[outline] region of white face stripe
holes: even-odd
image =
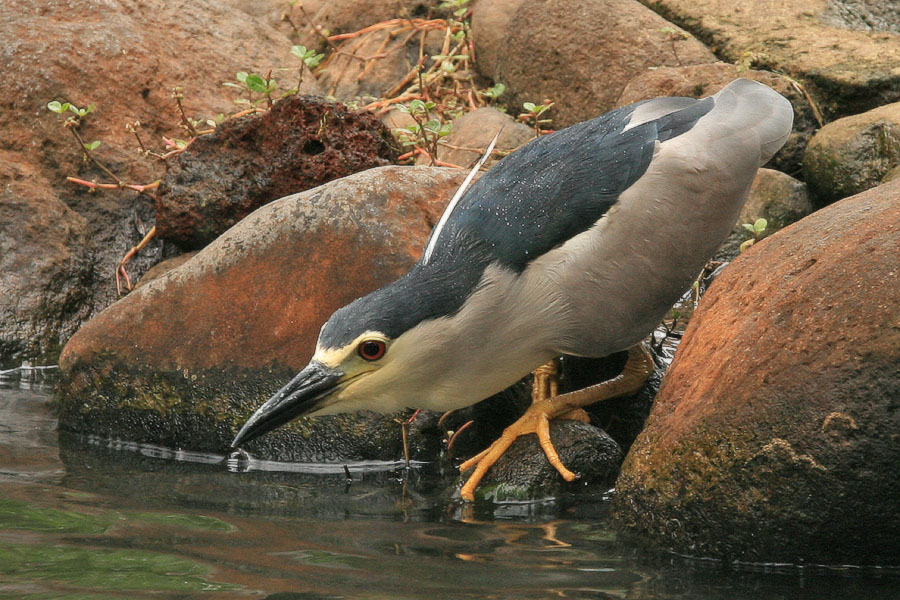
[[[351,355],[355,353],[360,343],[365,340],[378,340],[390,344],[390,339],[381,332],[368,330],[359,335],[351,343],[339,348],[324,348],[318,345],[312,359],[321,363],[326,366],[334,369],[338,367]]]

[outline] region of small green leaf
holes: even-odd
[[[56,101],[52,101],[47,104],[47,108],[52,111],[56,113],[60,113],[65,112],[65,110],[60,102]]]
[[[529,112],[535,112],[536,106],[534,103],[528,102],[524,102],[523,104],[523,108]]]
[[[498,83],[493,86],[484,92],[484,95],[490,98],[496,99],[504,93],[506,88],[505,84],[501,83]]]
[[[89,143],[84,143],[84,148],[89,151],[95,150],[95,149],[101,145],[101,141],[97,140],[94,141]]]
[[[755,221],[753,225],[753,229],[755,233],[760,233],[766,230],[768,224],[766,218],[760,218]]]
[[[291,49],[292,54],[302,59],[307,56],[307,48],[302,45],[294,45]]]
[[[245,83],[248,77],[248,73],[244,72],[237,72],[236,74],[236,78],[239,82],[244,83]]]
[[[745,223],[741,225],[743,228],[751,233],[755,233],[756,232],[753,224],[747,223]]]
[[[267,91],[267,85],[265,80],[260,76],[254,73],[246,76],[245,82],[247,87],[252,91],[261,93]]]
[[[742,252],[746,251],[747,249],[755,243],[755,240],[751,238],[743,242],[740,246],[739,250]]]

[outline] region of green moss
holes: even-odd
[[[96,534],[106,532],[111,520],[78,513],[60,510],[34,507],[28,503],[12,500],[0,499],[0,529],[7,529],[24,530],[36,532],[49,532],[73,534]]]
[[[52,545],[35,545],[0,543],[0,573],[7,584],[26,583],[33,585],[37,583],[65,586],[68,591],[95,590],[157,592],[207,592],[241,589],[236,585],[211,582],[207,577],[210,569],[198,563],[169,555],[136,550],[115,550],[100,548],[91,549]]]

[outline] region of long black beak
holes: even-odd
[[[320,401],[336,391],[340,380],[344,377],[344,373],[326,366],[316,361],[312,361],[294,378],[260,407],[243,426],[230,445],[235,449],[241,444],[263,435],[295,418],[314,411],[320,405]]]

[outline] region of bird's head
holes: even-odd
[[[427,270],[416,269],[401,279],[336,311],[322,327],[313,356],[307,366],[259,408],[243,426],[232,443],[232,448],[256,438],[300,416],[353,412],[362,409],[388,413],[420,404],[420,399],[442,386],[449,374],[454,343],[465,331],[452,316],[465,300],[466,291],[442,283],[449,280],[445,274],[432,276]],[[466,403],[473,403],[482,398],[476,397]]]

